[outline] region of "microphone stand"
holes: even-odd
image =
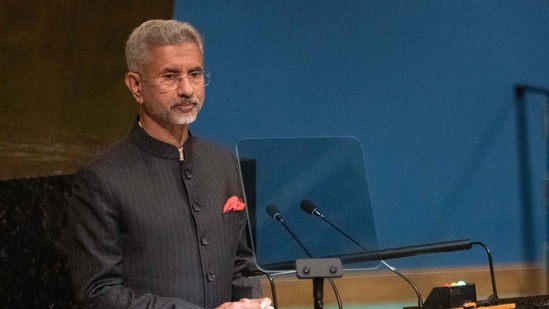
[[[319,309],[323,308],[323,288],[324,278],[313,278],[313,287],[314,305],[314,309]]]
[[[497,305],[499,300],[499,298],[497,294],[497,290],[496,283],[494,267],[491,252],[488,247],[484,243],[480,242],[473,242],[470,244],[475,245],[479,245],[483,247],[487,254],[489,266],[491,281],[493,294],[486,300],[483,302],[489,305]]]
[[[301,209],[305,211],[306,213],[311,215],[320,217],[321,219],[358,246],[365,252],[369,252],[368,249],[329,220],[325,218],[323,214],[319,212],[315,205],[311,202],[307,200],[303,200],[301,204]],[[416,294],[418,301],[418,308],[423,308],[423,300],[421,295],[416,285],[407,277],[398,271],[392,266],[387,263],[382,259],[379,261],[384,265],[391,271],[403,279],[412,286]]]
[[[313,280],[313,287],[314,309],[323,309],[323,287],[324,279],[329,279],[342,276],[342,262],[338,259],[314,259],[312,254],[298,238],[281,217],[278,220],[311,259],[296,260],[296,271],[297,277],[301,279],[308,278]],[[325,263],[331,264],[329,266]]]
[[[312,277],[313,281],[313,291],[314,305],[314,309],[322,309],[324,304],[323,305],[324,291],[324,277],[318,277],[314,276],[316,277]],[[290,234],[308,256],[312,258],[312,255],[302,242],[299,239],[290,228],[282,219],[281,219],[277,221],[279,221]],[[305,276],[304,278],[309,278],[308,275],[311,269],[319,266],[312,264],[311,265],[303,267],[302,272]],[[303,279],[298,275],[301,274],[297,270],[297,260],[296,263],[296,269],[298,276],[298,278]],[[312,259],[311,262],[315,261]]]
[[[323,289],[324,279],[338,278],[342,276],[343,272],[343,268],[341,260],[336,258],[331,258],[327,259],[300,259],[296,260],[296,274],[299,279],[312,279],[313,285],[314,309],[323,309]]]
[[[323,259],[314,259],[312,254],[284,221],[279,209],[275,205],[269,204],[266,209],[268,215],[276,221],[280,222],[285,229],[311,259],[300,259],[295,261],[296,273],[298,278],[302,279],[307,278],[313,280],[314,309],[323,309],[323,287],[324,279],[332,280],[330,278],[342,277],[343,269],[341,260],[337,258]],[[336,289],[335,290],[339,308],[342,308],[342,306]],[[330,282],[334,287],[335,285],[331,280]]]

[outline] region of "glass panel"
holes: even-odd
[[[237,143],[237,152],[245,195],[253,249],[258,267],[265,271],[295,270],[294,262],[298,259],[340,257],[345,269],[368,269],[378,267],[379,257],[375,254],[369,252],[378,250],[377,240],[361,146],[357,139],[350,137],[323,137],[321,138],[291,138],[243,139]],[[310,201],[313,205],[307,214],[300,206],[303,201]],[[311,209],[316,208],[323,217],[310,214]]]

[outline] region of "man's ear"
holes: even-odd
[[[142,104],[143,103],[143,99],[142,88],[143,82],[139,74],[138,74],[134,72],[128,72],[125,77],[125,83],[134,97],[138,103]]]

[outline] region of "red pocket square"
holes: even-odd
[[[240,211],[244,210],[245,206],[245,205],[241,199],[236,196],[231,196],[227,201],[224,206],[223,213],[226,213],[234,211]]]

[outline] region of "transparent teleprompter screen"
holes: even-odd
[[[340,257],[345,269],[350,270],[376,268],[379,264],[377,239],[362,149],[358,140],[352,137],[316,137],[312,138],[249,138],[240,140],[237,145],[237,153],[244,192],[252,245],[257,266],[264,271],[282,271],[295,270],[295,261],[299,259]]]

